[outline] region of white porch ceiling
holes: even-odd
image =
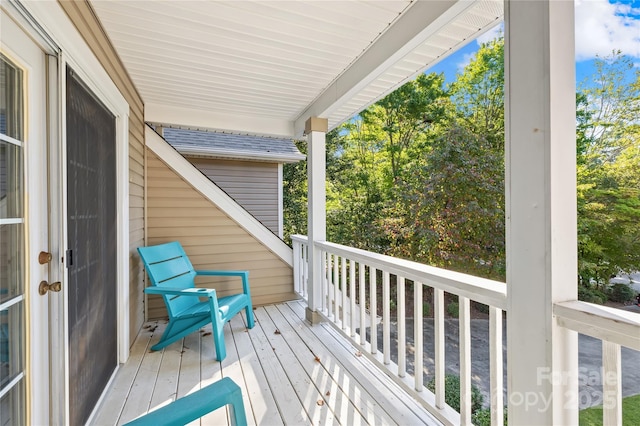
[[[336,126],[499,22],[503,14],[501,0],[382,1],[152,1],[94,0],[92,5],[145,102],[145,119],[156,124],[244,133],[285,136],[300,136],[304,121],[310,114],[327,118],[331,128]]]

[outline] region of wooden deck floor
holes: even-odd
[[[93,420],[92,424],[103,425],[122,424],[192,392],[223,377],[230,377],[241,387],[249,424],[268,425],[340,424],[347,425],[369,424],[434,425],[440,424],[429,413],[379,370],[329,324],[310,326],[303,320],[304,306],[301,301],[256,308],[256,326],[250,330],[246,329],[243,316],[237,315],[225,330],[227,357],[222,363],[215,361],[210,326],[158,352],[150,352],[149,348],[157,341],[165,325],[163,321],[147,323],[135,342],[128,362],[120,368]],[[220,425],[229,423],[226,410],[217,410],[199,421],[203,425]]]

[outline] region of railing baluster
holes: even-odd
[[[422,304],[423,292],[422,283],[414,281],[414,346],[415,344],[414,353],[415,390],[419,392],[423,390],[423,353],[424,349],[423,342],[423,317]]]
[[[436,407],[441,409],[445,407],[445,333],[444,310],[444,291],[440,289],[434,289],[434,348],[435,352],[434,356],[435,370],[435,393]]]
[[[377,269],[370,266],[370,332],[371,354],[377,354],[377,323],[376,319],[377,315]]]
[[[390,273],[384,270],[383,275],[383,344],[383,361],[385,365],[390,364]]]
[[[334,254],[333,259],[333,315],[334,321],[338,326],[339,322],[339,263],[340,257],[336,254]]]
[[[602,345],[603,375],[602,379],[603,395],[603,425],[622,425],[622,401],[621,378],[621,345],[603,340]]]
[[[502,310],[495,307],[489,307],[490,311],[490,383],[491,405],[491,426],[502,426],[504,422],[503,380],[504,376],[503,365],[503,341]]]
[[[308,263],[308,249],[309,251],[308,245],[303,245],[303,271],[304,295],[307,299],[308,301],[308,296],[309,292],[308,285],[309,264]]]
[[[398,377],[405,377],[406,373],[406,322],[405,315],[406,317],[405,302],[405,278],[399,276],[397,279],[397,312],[398,334]]]
[[[459,337],[460,359],[460,425],[471,425],[471,346],[470,315],[470,300],[465,297],[459,297]]]
[[[293,267],[294,291],[301,295],[303,294],[301,286],[301,278],[300,274],[301,270],[300,266],[301,256],[301,244],[297,241],[292,241],[293,249]]]
[[[320,252],[320,257],[323,265],[322,270],[322,305],[321,307],[322,311],[329,315],[329,311],[327,309],[328,299],[327,301],[328,295],[329,285],[328,278],[327,274],[328,274],[328,260],[329,253],[325,251]]]
[[[355,304],[355,298],[356,294],[355,291],[355,287],[356,279],[355,281],[356,267],[356,262],[350,258],[349,263],[349,277],[350,283],[349,288],[350,302],[350,334],[352,338],[355,338],[355,323],[356,319]]]
[[[347,259],[343,257],[341,259],[341,270],[340,291],[341,321],[342,325],[342,329],[346,331],[347,327],[346,312],[346,305],[345,300],[347,296],[347,264],[346,266]]]
[[[360,344],[364,345],[366,341],[365,323],[366,319],[365,317],[366,311],[366,294],[365,271],[366,265],[360,262],[358,266],[359,278],[359,291],[360,313]]]

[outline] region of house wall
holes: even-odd
[[[252,161],[241,161],[188,157],[189,161],[193,164],[263,224],[278,236],[279,234],[278,171],[278,164]]]
[[[144,321],[144,300],[143,296],[144,280],[143,268],[136,251],[137,246],[144,245],[144,106],[141,98],[109,40],[106,36],[90,5],[86,2],[66,1],[59,1],[60,5],[98,59],[130,106],[129,123],[129,249],[130,255],[129,267],[130,339],[130,345],[137,335]]]
[[[230,217],[209,201],[173,171],[152,152],[147,151],[147,223],[148,241],[150,245],[176,240],[180,241],[196,269],[230,269],[249,270],[252,299],[255,305],[275,303],[296,298],[293,289],[293,275],[291,267],[240,226]],[[197,278],[197,285],[204,287],[216,287],[219,295],[223,296],[239,289],[240,281],[210,277]],[[147,318],[158,318],[166,316],[164,305],[160,297],[149,297]]]

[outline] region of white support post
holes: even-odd
[[[305,132],[308,144],[307,151],[308,205],[308,256],[309,260],[308,299],[308,306],[306,312],[306,319],[313,324],[320,322],[322,317],[317,313],[322,299],[322,281],[324,272],[320,252],[315,245],[315,241],[326,241],[326,190],[325,186],[326,168],[326,133],[328,129],[328,123],[327,119],[312,117],[307,120]]]
[[[553,303],[577,299],[576,179],[575,156],[575,83],[574,7],[573,1],[507,1],[505,5],[505,76],[507,275],[508,297],[508,418],[510,424],[577,424],[577,334],[559,326],[553,318]]]

